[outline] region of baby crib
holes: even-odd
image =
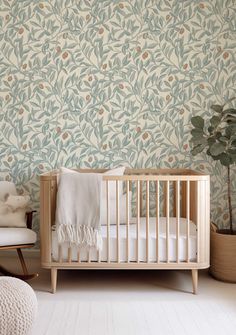
[[[101,232],[103,240],[103,247],[100,251],[79,249],[75,246],[64,243],[58,244],[54,227],[55,221],[57,186],[57,170],[46,173],[40,176],[40,224],[41,246],[41,264],[43,268],[51,269],[51,280],[52,292],[55,293],[57,282],[57,270],[62,269],[172,269],[192,270],[193,293],[197,294],[198,278],[198,269],[209,268],[210,194],[209,176],[189,169],[126,169],[125,174],[121,176],[104,175],[103,180],[106,185],[106,222],[102,224]],[[110,212],[111,202],[109,188],[111,182],[116,185],[115,210],[115,224]],[[120,182],[124,188],[125,206],[121,209],[126,213],[121,213],[120,194]],[[104,173],[106,169],[79,169],[80,173]],[[121,214],[127,218],[121,223]]]

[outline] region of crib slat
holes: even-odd
[[[187,183],[186,194],[186,215],[187,219],[186,236],[186,248],[187,262],[189,262],[189,229],[190,213],[190,183],[188,179]]]
[[[106,184],[106,195],[107,211],[107,262],[110,263],[110,210],[109,193],[109,182],[107,179]]]
[[[129,215],[129,185],[130,187],[129,182],[128,180],[126,183],[126,193],[127,191],[126,196],[126,224],[127,222],[126,230],[127,228],[126,233],[126,250],[127,260],[127,264],[129,261],[129,218],[130,220]]]
[[[58,256],[59,260],[60,264],[62,261],[62,247],[60,244],[58,247],[58,252],[59,258]]]
[[[166,212],[166,260],[168,264],[169,262],[169,181],[166,181]]]
[[[117,263],[120,263],[120,231],[119,227],[120,223],[119,206],[119,182],[120,181],[116,180],[116,218],[117,234]]]
[[[91,256],[90,249],[88,249],[87,252],[87,258],[89,264],[91,261]]]
[[[80,257],[80,250],[78,248],[77,255],[77,262],[80,263],[81,262]]]
[[[140,205],[139,209],[140,207],[140,217],[142,217],[143,209],[143,183],[141,180],[140,183],[139,190],[140,194],[140,199],[139,201]]]
[[[136,208],[137,214],[136,212],[137,217],[136,226],[137,224],[137,228],[136,245],[136,249],[137,263],[139,263],[139,237],[140,221],[140,182],[138,179],[136,182],[136,190],[137,194],[136,203]]]
[[[149,263],[149,181],[146,181],[146,262]]]
[[[158,264],[159,262],[159,222],[160,214],[159,197],[159,192],[160,188],[159,181],[156,181],[156,260]]]
[[[175,182],[174,180],[173,183],[173,217],[176,217],[177,213],[176,215],[177,209],[177,202],[176,204],[177,198],[177,189],[176,191],[177,186],[177,181]]]
[[[71,247],[72,246],[68,247],[68,261],[70,264],[71,260],[71,257],[72,251]]]
[[[101,255],[100,257],[101,254],[99,249],[97,252],[97,259],[99,264],[101,261]]]
[[[167,203],[167,182],[165,182],[162,184],[163,186],[162,190],[163,188],[163,216],[166,217],[167,215],[167,207],[166,209]]]
[[[200,245],[199,241],[200,242],[199,238],[200,234],[200,214],[199,210],[200,204],[200,183],[201,182],[197,181],[197,211],[196,226],[197,226],[196,230],[197,228],[197,261],[199,264],[200,258],[199,259],[200,255],[200,250],[199,243]]]
[[[181,199],[182,197],[181,204],[181,217],[186,218],[186,181],[181,181]]]
[[[175,213],[176,211],[176,260],[178,264],[179,262],[179,231],[180,213],[180,180],[176,181],[176,203],[175,201],[176,208]]]

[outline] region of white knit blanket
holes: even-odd
[[[58,179],[57,206],[56,213],[56,226],[58,241],[60,243],[67,242],[78,245],[78,247],[94,247],[98,250],[102,250],[102,238],[100,232],[100,215],[101,193],[102,178],[101,174],[85,173],[61,173]]]

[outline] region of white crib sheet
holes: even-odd
[[[149,262],[156,262],[156,218],[149,218]],[[185,218],[180,218],[179,250],[179,261],[186,261],[187,253],[186,233],[187,221]],[[166,261],[166,218],[161,217],[159,223],[159,261],[164,262]],[[176,261],[176,218],[171,217],[169,227],[169,261],[173,262]],[[140,218],[139,245],[139,261],[146,262],[146,218]],[[196,228],[195,224],[190,220],[189,229],[189,257],[190,261],[195,261],[197,249]],[[130,238],[129,245],[129,261],[137,261],[136,245],[137,227],[135,223],[131,223],[129,227],[129,234]],[[120,262],[127,262],[126,239],[126,224],[120,224]],[[117,261],[116,229],[116,225],[110,225],[110,261],[113,262]],[[106,262],[107,260],[107,227],[102,225],[101,230],[103,241],[103,247],[100,256],[100,260]],[[52,257],[54,261],[58,261],[58,244],[56,232],[52,230]],[[67,262],[68,256],[68,244],[64,243],[62,246],[62,260]],[[80,251],[80,261],[88,261],[88,252],[82,248]],[[98,252],[92,248],[90,251],[90,261],[98,261]],[[72,254],[71,252],[72,261],[77,261],[77,256],[78,252],[76,246],[72,246]],[[133,218],[129,221],[135,222],[136,218]]]

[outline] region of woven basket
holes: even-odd
[[[210,272],[213,277],[217,279],[225,282],[236,283],[236,235],[231,235],[218,233],[215,225],[212,224],[211,227],[210,258]]]

